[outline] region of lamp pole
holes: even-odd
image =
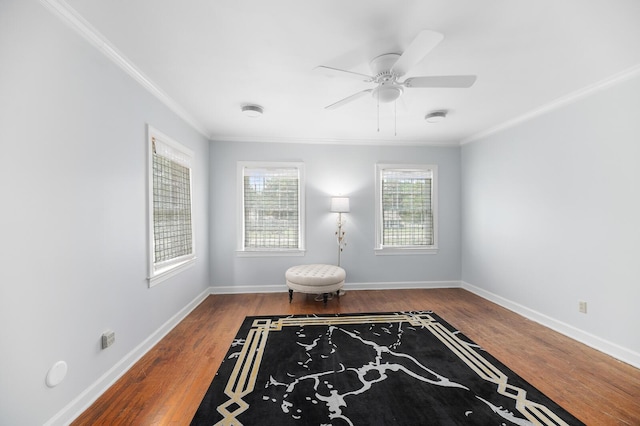
[[[340,266],[341,260],[341,253],[343,248],[346,244],[345,237],[345,232],[343,228],[346,222],[342,217],[342,213],[346,213],[350,211],[349,201],[349,197],[332,197],[331,200],[331,206],[330,211],[333,212],[338,213],[337,225],[338,229],[335,233],[337,241],[338,249],[338,266]]]
[[[335,234],[337,238],[338,252],[338,266],[340,266],[341,260],[341,253],[343,248],[346,244],[345,237],[345,231],[341,228],[343,227],[342,212],[338,212],[338,219],[337,223],[338,229]]]

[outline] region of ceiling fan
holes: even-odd
[[[380,103],[392,102],[398,99],[403,93],[405,88],[470,88],[476,80],[476,75],[428,76],[410,77],[403,81],[399,80],[415,65],[419,62],[434,48],[443,40],[444,36],[440,33],[429,30],[422,30],[402,54],[394,53],[383,54],[370,61],[370,66],[373,76],[326,66],[318,66],[317,68],[336,75],[353,77],[365,82],[376,83],[376,87],[358,92],[324,108],[327,109],[335,109],[369,94]]]

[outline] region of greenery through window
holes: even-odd
[[[413,166],[379,165],[377,174],[378,226],[378,248],[433,248],[436,244],[435,195],[434,197],[435,166]]]
[[[246,164],[242,166],[242,175],[243,227],[242,250],[276,250],[299,250],[303,249],[301,208],[302,204],[302,165],[295,163],[290,164],[284,163]]]

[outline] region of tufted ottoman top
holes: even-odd
[[[307,265],[300,265],[289,268],[286,272],[286,279],[292,283],[309,286],[325,286],[339,283],[345,281],[346,273],[343,268],[337,266],[325,264],[309,264]]]

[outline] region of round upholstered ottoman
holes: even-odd
[[[322,294],[324,304],[327,303],[329,294],[335,292],[339,295],[339,291],[344,284],[346,273],[344,269],[338,266],[323,264],[310,264],[306,265],[300,265],[289,268],[285,273],[286,283],[289,289],[289,301],[292,302],[293,291],[314,294]]]

